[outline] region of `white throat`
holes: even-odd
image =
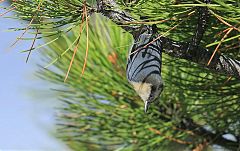
[[[151,91],[151,85],[150,83],[146,83],[132,82],[133,81],[129,82],[132,84],[134,89],[138,94],[144,102],[147,101],[148,97],[149,98]]]

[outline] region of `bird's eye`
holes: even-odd
[[[154,86],[152,86],[152,92],[156,91],[156,87]]]
[[[163,85],[160,85],[158,88],[158,90],[163,89]]]
[[[149,98],[151,101],[154,97],[154,95],[152,94],[150,94]]]

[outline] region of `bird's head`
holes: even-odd
[[[152,75],[148,76],[144,82],[139,82],[129,81],[133,87],[134,89],[144,102],[145,106],[145,112],[147,112],[148,108],[150,103],[156,100],[160,95],[163,89],[163,82],[161,76],[157,74],[150,74]]]

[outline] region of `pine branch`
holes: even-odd
[[[240,79],[240,61],[235,59],[233,59],[221,54],[215,54],[210,64],[208,66],[209,59],[211,58],[212,54],[208,49],[198,46],[195,45],[191,43],[183,42],[178,42],[168,38],[161,35],[159,35],[160,39],[162,42],[163,52],[173,57],[174,57],[187,60],[198,64],[214,72],[224,74],[228,76],[233,76],[237,78],[238,79]],[[97,12],[101,13],[102,14],[120,26],[125,30],[130,33],[135,37],[137,33],[135,33],[140,31],[143,32],[149,29],[149,25],[140,26],[140,25],[131,26],[127,26],[128,23],[136,21],[135,19],[130,16],[127,12],[120,9],[114,0],[99,0],[97,3]]]
[[[224,74],[228,76],[233,76],[239,79],[240,79],[240,61],[224,56],[226,55],[219,54],[215,54],[210,64],[208,65],[207,65],[209,60],[212,55],[212,52],[205,48],[203,48],[199,46],[195,46],[189,43],[185,42],[177,42],[165,37],[161,37],[160,39],[162,40],[163,44],[163,52],[173,57],[174,57],[187,60],[198,64],[214,72]]]
[[[163,36],[158,34],[158,36],[162,42],[163,52],[173,57],[187,60],[198,64],[214,72],[224,74],[228,76],[233,76],[240,79],[240,61],[233,59],[221,54],[215,54],[210,64],[208,65],[209,60],[213,54],[208,49],[195,45],[200,43],[192,39],[192,43],[188,42],[179,42]],[[152,27],[148,25],[141,25],[127,26],[127,23],[137,21],[126,12],[120,9],[114,0],[99,0],[97,3],[97,11],[105,16],[120,26],[125,30],[130,33],[135,37],[138,31],[144,32]],[[213,144],[217,144],[225,147],[231,149],[235,149],[239,147],[240,139],[236,142],[223,138],[222,136],[224,132],[213,133],[205,129],[200,125],[196,124],[192,119],[183,118],[183,121],[180,126],[183,129],[192,131],[197,134],[206,138],[209,143]],[[238,138],[238,136],[235,137]]]
[[[240,146],[240,137],[236,135],[234,135],[236,141],[230,140],[223,137],[224,134],[228,134],[226,132],[222,131],[216,131],[214,132],[210,130],[208,130],[194,121],[194,120],[188,117],[184,116],[182,116],[180,121],[178,125],[177,123],[176,129],[187,131],[194,137],[195,136],[200,136],[204,138],[204,142],[208,144],[216,144],[231,150],[237,150]],[[159,108],[159,112],[164,115],[168,115],[170,117],[160,117],[163,121],[168,122],[172,120],[171,117],[171,113],[169,114],[162,106],[158,106]],[[168,110],[170,109],[178,110],[171,104],[170,103]],[[195,145],[197,145],[196,143]]]
[[[236,142],[231,140],[229,140],[221,136],[225,134],[226,133],[218,132],[214,133],[210,131],[207,130],[194,122],[192,119],[188,118],[184,118],[181,123],[180,128],[183,129],[191,131],[195,134],[205,137],[207,142],[209,142],[209,144],[216,144],[224,147],[231,150],[235,150],[238,149],[240,143],[240,139],[239,141],[238,136],[236,136],[234,137],[238,140]]]
[[[135,19],[131,17],[128,13],[118,8],[118,6],[114,0],[97,0],[97,12],[100,13],[108,18],[118,25],[120,26],[126,31],[134,35],[134,32],[139,30],[140,26],[138,25],[134,26],[130,26],[126,25],[127,23],[135,21]]]

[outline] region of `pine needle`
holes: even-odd
[[[1,14],[0,13],[0,17],[1,17],[10,12],[16,8],[14,5],[13,7],[8,10],[5,12]]]
[[[226,85],[232,78],[232,76],[229,76],[225,82],[224,82],[222,86]]]
[[[30,49],[29,50],[28,57],[27,55],[26,64],[28,62],[30,55],[33,49],[34,45],[36,41],[37,36],[39,32],[39,27],[37,30],[34,38]],[[41,7],[42,1],[38,4],[37,11],[37,12],[33,17],[30,23],[31,23],[33,22],[34,18],[36,15],[37,14],[39,13]],[[40,22],[42,17],[43,16],[40,16],[39,21]],[[25,31],[30,28],[28,27]],[[30,26],[32,24],[28,25]]]
[[[163,135],[163,137],[169,140],[180,144],[183,144],[188,145],[193,143],[191,142],[185,141],[175,138],[174,138],[170,136],[166,136],[162,134],[159,130],[153,128],[149,128],[150,131],[154,132],[154,133],[159,135]]]
[[[16,41],[10,46],[12,47],[17,44],[17,43],[21,38],[22,40],[22,38],[24,35],[28,30],[32,23],[34,19],[34,17],[33,17],[26,28],[25,29],[23,33],[22,32],[21,36],[16,39]]]
[[[168,33],[176,28],[183,22],[185,21],[183,20],[181,21],[176,25],[171,28],[167,31],[161,35],[160,35],[156,38],[152,40],[152,41],[145,45],[141,48],[138,49],[131,53],[130,54],[130,55],[135,53],[142,49],[143,48],[145,48],[156,41],[157,40],[164,36]],[[189,18],[193,13],[194,12],[195,12],[194,10],[193,12],[189,13],[188,17],[186,18]]]
[[[170,20],[175,20],[176,18],[177,17],[174,17],[170,18],[158,21],[149,21],[151,22],[140,21],[128,22],[124,23],[124,25],[137,24],[158,24],[166,22]]]
[[[81,78],[83,76],[86,66],[88,54],[88,52],[89,46],[88,48],[89,44],[89,40],[88,29],[88,20],[87,13],[86,0],[84,3],[84,10],[86,17],[86,51],[84,60],[84,64],[82,69]]]
[[[68,52],[78,40],[79,37],[77,37],[71,45],[63,52],[56,58],[53,60],[48,64],[43,68],[47,68],[56,62]]]
[[[224,40],[227,36],[234,28],[227,28],[229,29],[227,33],[224,35],[219,43],[216,47],[214,51],[207,64],[208,67],[211,62],[214,56],[218,50],[220,46]]]
[[[34,22],[34,18],[35,18],[37,13],[32,17],[32,18],[28,25],[27,26],[24,31],[21,35],[21,36],[17,38],[17,40],[10,46],[12,47],[17,44],[17,43],[21,38],[22,40],[22,38],[29,29],[32,24],[33,20]],[[37,7],[37,11],[38,13],[40,11],[41,5],[43,3],[40,2]]]
[[[239,30],[238,28],[234,26],[222,19],[223,18],[212,11],[210,10],[211,13],[220,21],[224,24],[230,27],[230,28],[234,28],[233,29],[238,31],[239,32],[240,32],[240,28]]]
[[[78,49],[79,44],[81,36],[83,30],[83,26],[85,17],[86,17],[84,11],[82,14],[82,21],[80,26],[79,35],[76,45],[74,49],[74,51],[73,55],[71,59],[70,66],[69,64],[68,70],[65,77],[64,81],[65,83],[67,79],[71,69],[75,56]]]
[[[26,64],[28,62],[29,58],[35,43],[37,38],[38,32],[39,34],[39,29],[37,29],[36,33],[34,38],[30,49],[29,50],[28,57],[27,55]]]

